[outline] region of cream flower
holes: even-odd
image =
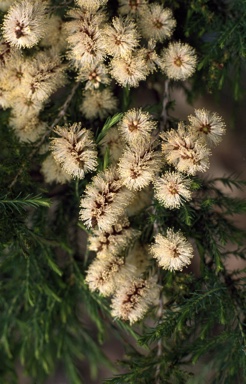
[[[83,99],[81,107],[81,111],[88,120],[98,118],[103,119],[114,112],[117,108],[117,99],[113,94],[110,89],[106,88],[102,90],[96,90],[92,91],[88,90],[83,93]]]
[[[44,179],[46,183],[53,183],[53,182],[57,183],[64,184],[70,181],[71,181],[72,177],[65,172],[64,171],[59,163],[57,163],[52,155],[48,155],[44,161],[43,162],[41,167],[41,171],[44,176]]]
[[[151,252],[153,255],[153,257],[157,259],[159,265],[163,268],[171,271],[180,270],[191,263],[191,259],[194,255],[192,246],[183,235],[181,232],[175,232],[171,229],[167,229],[166,237],[158,233],[155,239],[155,243],[151,247]]]
[[[15,114],[13,109],[12,112],[11,117],[9,121],[9,125],[13,128],[14,132],[21,142],[34,142],[46,131],[47,127],[47,123],[40,121],[40,120],[38,116],[34,111],[32,112],[20,114],[19,113]]]
[[[11,43],[10,44],[19,48],[25,47],[30,48],[37,44],[39,41],[45,34],[46,25],[45,6],[42,2],[35,0],[34,1],[28,0],[18,0],[12,5],[7,14],[4,18],[3,27],[3,35],[7,42]]]
[[[114,57],[123,57],[127,56],[132,53],[132,52],[138,43],[138,35],[135,24],[131,19],[127,18],[124,19],[116,17],[112,21],[112,26],[108,25],[102,31],[103,35],[104,45],[107,53]]]
[[[217,113],[213,113],[205,109],[195,109],[195,116],[192,115],[188,116],[189,124],[190,122],[190,130],[199,137],[203,137],[209,144],[217,144],[222,140],[222,136],[225,132],[225,124],[221,117]]]
[[[118,255],[136,239],[140,234],[140,232],[130,227],[130,223],[127,217],[123,216],[120,221],[111,227],[108,231],[104,231],[94,230],[92,234],[88,237],[89,245],[89,249],[93,251],[97,252],[97,257],[102,257],[112,255]]]
[[[171,36],[176,25],[176,22],[170,9],[164,8],[160,4],[152,3],[140,13],[139,23],[141,31],[142,36],[147,39],[154,39],[157,41],[163,41]]]
[[[144,47],[140,49],[138,53],[139,55],[143,60],[145,64],[148,74],[153,72],[156,71],[157,67],[161,65],[161,61],[160,58],[155,49],[156,47],[156,41],[152,39],[151,38],[148,42],[147,48]]]
[[[148,186],[151,182],[160,169],[163,161],[162,154],[158,151],[151,149],[150,144],[142,141],[133,145],[133,144],[124,151],[123,155],[120,159],[119,164],[119,171],[122,181],[125,186],[131,190],[136,191]]]
[[[77,177],[83,179],[86,173],[91,172],[96,170],[97,164],[97,155],[96,146],[93,140],[93,136],[91,132],[85,128],[81,129],[81,123],[75,123],[69,127],[57,127],[53,130],[61,137],[52,139],[51,144],[52,153],[56,161],[60,163],[65,172],[66,172],[73,177]]]
[[[209,157],[211,153],[201,140],[197,139],[195,135],[188,131],[182,123],[180,123],[177,131],[173,129],[169,131],[163,133],[159,136],[165,141],[162,144],[162,151],[164,154],[168,163],[174,165],[179,172],[183,172],[188,174],[193,175],[198,172],[205,172],[209,167]]]
[[[109,76],[108,71],[105,65],[104,65],[100,63],[99,64],[93,65],[88,65],[80,69],[78,77],[78,81],[85,82],[86,82],[85,86],[85,90],[89,90],[98,89],[102,83],[103,84],[106,85],[110,83],[110,79]]]
[[[81,7],[89,10],[93,12],[97,11],[100,7],[106,4],[108,0],[75,0],[77,4]]]
[[[144,112],[140,109],[133,109],[126,112],[122,120],[118,126],[120,132],[123,137],[129,144],[133,142],[137,142],[137,141],[142,139],[146,140],[150,140],[151,135],[151,131],[156,128],[156,123],[152,120],[150,115],[148,112]]]
[[[17,0],[1,0],[0,5],[0,10],[5,11],[9,10],[7,9]]]
[[[59,51],[63,51],[66,48],[67,44],[66,40],[67,34],[64,27],[64,22],[60,16],[52,14],[48,19],[47,22],[46,31],[45,36],[41,39],[40,44],[42,46],[47,47],[51,47],[59,52]]]
[[[139,320],[143,318],[150,306],[154,304],[158,300],[159,292],[159,287],[157,286],[155,278],[151,278],[146,280],[139,278],[134,278],[133,280],[129,280],[119,287],[114,296],[112,300],[111,309],[112,307],[112,316],[119,318],[125,321],[129,321],[131,325],[132,324]]]
[[[181,173],[175,172],[166,172],[160,177],[154,180],[154,184],[155,196],[159,202],[167,208],[173,209],[174,208],[178,208],[182,205],[185,200],[191,200],[191,193],[190,189],[191,181],[185,177]]]
[[[145,79],[148,73],[148,69],[145,66],[144,60],[138,55],[132,55],[127,57],[121,58],[122,57],[116,58],[118,57],[112,59],[110,64],[111,70],[110,72],[112,76],[121,86],[126,87],[138,87],[140,81]]]
[[[66,80],[65,71],[66,67],[61,63],[61,57],[56,51],[52,49],[47,50],[39,53],[33,57],[26,70],[24,74],[23,81],[23,94],[26,94],[31,100],[35,100],[43,102],[47,100],[58,88],[64,86]]]
[[[34,115],[38,115],[41,110],[43,107],[43,103],[39,100],[34,100],[29,97],[23,93],[23,95],[17,87],[15,93],[14,89],[11,93],[11,102],[12,112],[13,116],[17,117],[19,116],[23,116],[23,120],[24,119],[28,120],[29,117]]]
[[[125,262],[123,257],[110,256],[106,258],[95,259],[89,267],[85,280],[89,286],[90,290],[94,291],[98,290],[103,296],[108,296],[112,294],[115,290],[119,284],[122,284],[129,274],[129,268],[125,268]]]
[[[105,17],[99,12],[98,14],[94,14],[90,12],[84,12],[83,10],[73,9],[67,14],[71,17],[75,19],[64,24],[68,35],[67,40],[69,48],[68,57],[72,62],[77,69],[82,68],[88,65],[96,65],[103,60],[106,54],[103,44],[101,25]]]
[[[145,0],[119,0],[119,13],[125,15],[129,15],[129,13],[133,15],[136,15],[143,11],[147,6],[147,1]]]
[[[194,73],[197,61],[195,51],[190,45],[179,42],[175,42],[169,44],[168,48],[163,52],[162,59],[161,68],[166,74],[170,79],[181,80],[185,80],[190,77]]]
[[[30,65],[30,61],[23,57],[19,50],[11,50],[11,52],[5,59],[5,65],[1,68],[0,77],[0,83],[2,88],[10,92],[8,96],[10,101],[15,99],[18,93],[19,94],[27,93],[24,84],[24,79]]]
[[[84,195],[81,200],[81,205],[80,218],[88,228],[93,228],[98,227],[99,230],[104,231],[110,231],[112,226],[116,224],[123,215],[126,207],[132,200],[133,196],[132,192],[125,187],[120,179],[116,168],[112,167],[99,173],[92,179],[92,183],[87,185]]]
[[[150,260],[151,256],[149,252],[148,247],[145,245],[141,245],[138,241],[129,251],[129,252],[126,258],[126,265],[131,265],[135,267],[135,275],[136,277],[140,277],[146,270],[150,264]]]

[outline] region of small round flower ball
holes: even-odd
[[[150,306],[153,306],[157,301],[159,296],[160,288],[156,283],[156,279],[152,277],[147,280],[140,278],[135,277],[127,279],[124,284],[119,285],[112,300],[111,309],[112,307],[112,316],[123,320],[124,321],[128,321],[132,324],[143,318]]]
[[[119,8],[118,10],[120,14],[125,15],[137,16],[147,8],[147,1],[145,0],[119,0]]]
[[[3,36],[7,42],[14,46],[18,48],[30,48],[37,44],[41,38],[45,36],[46,26],[47,20],[45,15],[46,11],[45,3],[35,0],[34,1],[28,0],[19,0],[14,3],[10,8],[8,12],[4,18],[3,27]]]
[[[192,76],[194,72],[196,67],[197,59],[194,49],[189,45],[184,43],[179,42],[175,42],[169,44],[168,48],[163,52],[162,57],[161,69],[164,71],[168,78],[176,80],[185,80],[191,76]]]
[[[176,25],[176,21],[173,17],[172,11],[170,9],[166,8],[159,4],[153,3],[148,6],[149,7],[144,8],[142,12],[140,12],[139,23],[142,36],[147,39],[154,39],[161,42],[163,41],[171,36]]]
[[[96,258],[89,267],[85,280],[89,287],[92,292],[97,290],[104,296],[108,296],[112,294],[115,290],[118,284],[123,282],[127,277],[129,273],[128,269],[125,268],[125,262],[123,257],[115,256],[111,255],[104,258]]]
[[[6,11],[8,10],[10,6],[14,3],[15,0],[1,0],[0,5],[0,10],[5,12]]]
[[[159,172],[163,162],[163,157],[161,152],[153,149],[148,142],[142,141],[136,143],[132,143],[131,146],[127,147],[119,161],[119,173],[123,183],[127,188],[133,191],[138,191],[148,186],[156,175]]]
[[[216,145],[222,140],[222,136],[225,132],[225,124],[221,117],[216,113],[211,112],[205,109],[195,109],[195,116],[193,115],[187,116],[190,124],[190,130],[199,137],[203,137],[208,144],[212,144]]]
[[[105,5],[106,4],[108,0],[75,0],[78,5],[82,8],[83,8],[92,12],[96,12],[100,7]]]
[[[43,162],[41,167],[41,171],[44,177],[45,182],[48,183],[55,183],[64,184],[70,182],[72,178],[71,175],[67,174],[62,168],[60,164],[55,161],[53,156],[50,153]]]
[[[111,60],[110,65],[110,71],[111,75],[117,82],[120,86],[125,87],[138,87],[140,81],[145,80],[148,74],[148,69],[145,65],[145,62],[140,54],[133,54],[126,57],[116,57]]]
[[[151,131],[156,128],[156,123],[152,120],[150,115],[148,112],[144,112],[140,109],[132,109],[127,111],[118,126],[120,132],[124,139],[129,143],[135,142],[139,140],[139,139],[150,140],[151,135]]]
[[[173,229],[168,229],[165,236],[158,234],[155,238],[155,243],[151,246],[150,250],[154,258],[156,258],[158,262],[159,266],[166,270],[174,271],[179,270],[181,271],[182,269],[191,263],[191,259],[194,255],[192,246],[187,240],[181,232],[174,232]]]
[[[108,115],[116,111],[117,107],[117,100],[110,89],[106,88],[102,90],[87,90],[83,92],[83,99],[82,104],[80,109],[83,114],[87,119],[92,120],[97,118],[102,119],[106,118]]]
[[[115,17],[112,21],[112,25],[106,25],[102,32],[103,36],[103,40],[105,49],[108,54],[114,57],[123,57],[127,56],[132,53],[138,44],[138,35],[135,23],[128,17],[124,19],[121,17]]]
[[[86,173],[95,171],[97,166],[97,154],[96,145],[94,141],[92,132],[85,128],[81,128],[81,123],[74,123],[74,125],[62,127],[57,126],[53,131],[60,136],[51,140],[51,148],[55,161],[61,164],[63,170],[73,177],[83,179]]]
[[[154,182],[154,186],[155,196],[158,201],[167,208],[172,209],[178,208],[182,205],[185,200],[187,201],[191,199],[191,193],[190,189],[191,181],[185,176],[178,172],[172,172],[166,171],[162,176],[157,178]]]

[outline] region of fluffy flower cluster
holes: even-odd
[[[172,11],[159,2],[144,0],[118,0],[118,12],[110,18],[107,12],[107,0],[75,0],[63,18],[55,13],[49,0],[7,0],[1,2],[0,9],[7,12],[3,20],[0,44],[0,104],[2,108],[11,108],[9,123],[21,141],[35,141],[42,135],[41,144],[48,138],[48,123],[39,119],[43,108],[53,104],[53,98],[64,94],[56,91],[67,84],[66,69],[70,67],[69,79],[76,70],[76,80],[84,91],[78,109],[87,120],[93,120],[90,130],[83,127],[81,122],[68,124],[70,111],[59,114],[58,118],[65,119],[52,132],[50,150],[42,164],[41,171],[46,182],[69,183],[72,178],[83,179],[87,173],[97,172],[86,185],[80,204],[80,218],[90,232],[88,240],[89,249],[97,254],[87,270],[86,281],[90,289],[106,296],[112,296],[112,315],[132,324],[142,318],[158,297],[159,289],[155,273],[150,267],[150,260],[156,259],[159,266],[170,271],[181,270],[190,263],[193,256],[192,247],[182,233],[167,229],[165,236],[157,233],[154,225],[155,244],[151,246],[140,243],[141,235],[135,215],[157,203],[165,209],[177,209],[192,198],[192,176],[209,168],[210,146],[218,144],[225,130],[225,124],[217,114],[203,109],[198,109],[188,117],[188,124],[180,123],[178,127],[158,133],[160,128],[150,113],[141,108],[132,108],[124,112],[118,124],[100,132],[99,137],[103,136],[97,147],[94,141],[92,129],[98,133],[99,121],[105,119],[118,109],[118,85],[125,88],[125,96],[131,87],[136,87],[151,74],[161,70],[168,79],[184,81],[194,74],[197,60],[195,50],[190,46],[180,41],[170,41],[176,24]],[[104,157],[103,166],[97,173],[98,159],[98,149]],[[73,91],[64,104],[66,108],[73,96]]]
[[[155,244],[151,246],[151,250],[153,257],[157,259],[159,265],[163,268],[171,271],[180,270],[191,263],[191,259],[194,255],[192,246],[186,239],[181,232],[175,232],[171,229],[167,229],[166,237],[158,233],[155,239]]]
[[[136,207],[151,205],[153,189],[155,198],[167,209],[177,209],[186,202],[191,200],[192,194],[192,182],[190,176],[200,171],[204,172],[208,168],[210,151],[207,145],[207,141],[204,137],[204,130],[197,128],[203,126],[210,116],[209,123],[211,127],[210,131],[222,133],[224,126],[221,118],[211,112],[203,110],[202,118],[200,110],[195,110],[195,116],[189,116],[190,126],[180,123],[177,129],[173,129],[159,134],[162,141],[160,152],[156,131],[157,126],[151,115],[140,108],[127,110],[119,122],[117,127],[110,128],[100,144],[103,154],[108,146],[111,161],[114,163],[114,167],[98,174],[87,188],[84,196],[81,201],[81,219],[88,228],[93,228],[93,232],[89,237],[89,249],[96,252],[97,256],[95,260],[88,269],[87,281],[91,290],[97,290],[104,295],[114,295],[112,301],[112,315],[125,320],[129,320],[131,324],[140,319],[147,310],[149,303],[149,283],[156,296],[158,289],[152,277],[151,284],[143,279],[149,262],[148,251],[142,247],[136,244],[133,248],[129,248],[136,240],[139,234],[136,230],[131,228],[128,216],[134,214]],[[150,248],[152,257],[156,258],[160,267],[173,271],[180,270],[190,264],[193,254],[193,249],[182,233],[168,229],[165,236],[157,234],[154,244]],[[132,282],[141,281],[141,289],[136,287]],[[136,295],[131,294],[134,286]],[[107,260],[113,260],[111,264],[107,264]],[[116,281],[120,284],[122,288],[118,287]]]
[[[4,18],[2,27],[3,35],[3,39],[0,43],[0,64],[1,68],[0,77],[0,89],[1,93],[0,104],[3,108],[11,108],[11,113],[10,124],[21,141],[35,141],[47,130],[47,124],[41,121],[39,117],[40,112],[52,94],[66,83],[66,78],[65,74],[66,66],[62,63],[61,52],[65,47],[62,20],[57,16],[48,17],[49,9],[49,1],[27,0],[19,0],[14,2],[6,1],[1,4],[5,10],[9,9]],[[21,48],[31,48],[39,43],[44,48],[40,51],[36,50],[31,54],[26,55],[21,52]]]
[[[136,278],[131,281],[128,281],[124,284],[116,291],[115,295],[112,300],[112,316],[119,318],[123,320],[128,320],[132,324],[142,318],[148,310],[149,306],[155,304],[159,294],[159,288],[154,278],[146,280],[140,278]]]
[[[160,136],[163,140],[162,147],[162,151],[164,154],[168,163],[176,167],[179,172],[183,172],[188,174],[193,175],[198,172],[204,172],[208,169],[209,165],[209,157],[211,153],[203,141],[198,138],[191,132],[185,127],[183,123],[180,123],[177,130],[171,129],[171,130],[161,134]]]
[[[60,163],[63,170],[70,175],[78,178],[83,179],[86,173],[91,172],[96,170],[97,164],[97,153],[95,144],[93,140],[93,133],[85,128],[81,128],[81,123],[75,123],[69,127],[58,127],[53,131],[61,137],[51,139],[51,147],[52,153],[56,162]]]
[[[5,17],[3,25],[3,33],[5,40],[9,42],[13,46],[20,48],[24,47],[30,48],[37,44],[41,38],[45,35],[46,29],[45,4],[37,0],[32,1],[28,0],[17,0],[13,5]]]
[[[79,72],[78,81],[85,82],[85,89],[81,110],[88,119],[103,118],[109,113],[115,112],[116,101],[109,88],[111,77],[122,87],[138,87],[139,83],[147,78],[149,74],[161,69],[170,78],[183,80],[191,76],[195,70],[196,60],[194,49],[185,44],[178,42],[171,45],[159,55],[156,49],[157,42],[164,44],[172,36],[176,23],[171,10],[157,3],[150,3],[144,0],[136,1],[123,0],[119,2],[119,16],[115,16],[109,23],[104,6],[108,1],[76,1],[78,6],[67,13],[70,20],[65,23],[69,48],[68,57],[73,67]]]

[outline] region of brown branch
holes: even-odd
[[[169,79],[166,79],[164,83],[164,89],[162,102],[162,106],[161,119],[162,119],[161,124],[161,131],[164,130],[165,127],[167,123],[168,118],[167,109],[167,103],[168,105],[170,95],[169,94]]]

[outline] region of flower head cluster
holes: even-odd
[[[171,229],[167,229],[166,237],[158,233],[155,239],[155,243],[151,247],[151,252],[153,255],[153,257],[157,259],[159,265],[164,269],[171,270],[169,271],[182,270],[186,266],[190,264],[193,257],[193,249],[190,243],[186,239],[181,232],[175,232]]]
[[[152,120],[150,115],[148,112],[144,112],[140,109],[133,109],[126,112],[122,120],[119,124],[118,127],[121,134],[126,141],[126,142],[130,144],[135,142],[136,144],[139,140],[143,139],[150,142],[151,136],[151,132],[155,129],[156,123]]]
[[[120,221],[114,225],[107,231],[94,230],[92,234],[90,235],[88,240],[89,242],[89,249],[97,252],[97,257],[104,257],[110,255],[118,255],[137,238],[140,233],[136,230],[130,227],[130,223],[127,217],[122,216]]]
[[[111,306],[112,308],[112,316],[127,321],[129,321],[131,325],[143,317],[147,311],[150,305],[152,305],[158,297],[159,289],[154,278],[146,280],[140,278],[136,278],[132,280],[127,280],[116,292],[114,297],[113,297]]]
[[[6,40],[12,45],[19,48],[30,48],[37,44],[42,37],[44,36],[45,32],[46,23],[45,8],[45,4],[37,0],[18,0],[12,5],[4,19],[3,28],[3,35]]]
[[[41,171],[44,177],[45,182],[48,183],[54,183],[64,184],[70,181],[71,181],[72,177],[62,169],[61,165],[55,161],[53,156],[50,153],[45,159],[42,164]]]
[[[101,119],[105,118],[109,114],[115,111],[117,106],[117,100],[110,89],[106,88],[101,90],[90,90],[84,91],[83,95],[83,99],[81,107],[81,110],[85,117],[88,119],[100,118]]]
[[[154,39],[150,39],[149,41],[148,39],[147,47],[143,47],[139,49],[139,53],[140,59],[141,57],[144,62],[145,68],[146,68],[147,74],[154,73],[157,69],[158,66],[161,66],[161,60],[159,56],[156,51],[156,42]]]
[[[160,177],[156,178],[154,182],[155,196],[159,202],[167,208],[173,209],[174,208],[179,208],[182,203],[186,200],[191,200],[191,194],[190,187],[191,181],[178,172],[173,172],[167,171]]]
[[[122,284],[122,283],[127,277],[129,273],[128,269],[125,266],[124,258],[111,255],[106,258],[96,258],[92,263],[89,268],[87,272],[86,281],[88,284],[91,291],[95,291],[98,290],[102,295],[107,296],[112,294],[115,290],[118,284]]]
[[[140,14],[146,9],[147,5],[147,0],[119,0],[119,13],[124,15],[128,15],[130,14],[135,16]]]
[[[105,65],[101,63],[97,64],[93,65],[95,66],[86,65],[83,69],[80,69],[80,72],[78,78],[79,81],[86,82],[85,89],[85,90],[90,89],[90,90],[97,89],[99,88],[101,84],[108,85],[110,81],[108,71]]]
[[[102,6],[106,4],[108,0],[76,0],[76,3],[82,8],[86,9],[90,11],[96,11]]]
[[[34,142],[43,134],[44,134],[47,128],[47,123],[40,120],[36,114],[31,112],[29,114],[27,111],[27,114],[23,113],[17,114],[17,116],[13,115],[12,116],[9,121],[9,124],[13,129],[17,137],[18,137],[20,141],[25,142]]]
[[[73,177],[84,178],[85,174],[89,172],[95,171],[97,166],[97,153],[95,144],[93,140],[92,132],[85,128],[81,128],[81,123],[75,123],[68,127],[58,127],[53,131],[61,137],[51,139],[51,145],[52,153],[56,161],[61,164],[63,170]]]
[[[131,146],[127,147],[119,161],[119,171],[123,184],[128,188],[134,191],[140,190],[145,187],[149,185],[157,173],[159,172],[163,162],[162,154],[159,151],[152,149],[150,143],[142,141],[136,143],[132,143]]]
[[[103,33],[104,45],[107,53],[112,56],[117,57],[123,57],[127,56],[132,53],[132,52],[138,43],[138,35],[135,23],[131,19],[127,18],[124,19],[120,17],[112,19],[112,26],[109,25],[104,28]]]
[[[39,118],[39,113],[48,99],[58,88],[63,86],[66,82],[65,71],[66,67],[62,64],[60,56],[57,51],[50,49],[37,53],[32,56],[25,57],[18,51],[12,49],[8,54],[4,55],[4,62],[1,68],[0,77],[0,88],[2,91],[2,98],[1,103],[2,107],[12,107],[11,114],[11,123],[17,135],[23,141],[35,141],[38,136],[38,131],[37,127],[44,126],[44,124],[38,124]],[[33,124],[31,130],[30,123],[36,119],[36,124]],[[33,134],[29,135],[33,130]],[[29,127],[29,129],[24,128]]]
[[[145,80],[148,73],[147,69],[144,64],[144,60],[140,54],[133,54],[126,57],[116,57],[111,60],[110,64],[111,70],[110,72],[112,76],[121,86],[126,87],[126,86],[133,87],[138,87],[140,81]]]
[[[73,19],[65,24],[65,28],[68,35],[67,40],[70,50],[68,56],[72,61],[76,68],[83,68],[84,66],[97,64],[103,60],[105,56],[105,51],[102,38],[101,27],[105,17],[101,10],[73,8],[67,14]]]
[[[195,51],[192,47],[187,44],[179,42],[173,42],[175,43],[170,43],[167,49],[165,49],[161,58],[162,59],[161,68],[166,74],[170,79],[181,80],[185,80],[190,77],[194,73],[196,65],[197,60],[196,56]]]
[[[7,9],[17,0],[1,0],[0,5],[0,10],[5,11],[9,10]]]
[[[117,110],[118,85],[125,88],[136,87],[151,74],[160,69],[170,79],[185,80],[194,74],[197,60],[195,50],[187,44],[180,42],[168,42],[176,25],[172,12],[156,1],[140,0],[118,0],[108,14],[105,0],[75,0],[66,15],[66,20],[52,12],[54,8],[49,8],[52,2],[47,0],[5,0],[0,5],[1,9],[11,6],[3,21],[3,38],[0,42],[0,103],[3,108],[11,108],[9,123],[19,139],[26,142],[38,140],[43,133],[42,144],[48,134],[47,123],[40,120],[40,114],[46,103],[57,90],[66,84],[66,70],[69,64],[76,73],[75,81],[82,82],[82,102],[79,108],[87,120],[104,119]],[[87,270],[86,281],[91,291],[98,291],[105,296],[114,295],[112,302],[112,315],[133,324],[144,316],[150,306],[154,305],[159,293],[159,288],[150,269],[150,255],[156,259],[160,267],[172,271],[180,270],[191,263],[193,248],[182,233],[168,228],[165,236],[154,233],[156,243],[150,246],[137,241],[140,234],[135,225],[145,229],[141,241],[146,242],[145,225],[140,225],[134,216],[145,209],[153,212],[153,196],[166,208],[177,209],[186,201],[191,200],[191,181],[188,176],[208,169],[210,152],[206,144],[218,144],[225,129],[224,123],[218,115],[203,109],[198,109],[188,117],[187,127],[182,123],[176,128],[159,134],[162,140],[161,149],[157,137],[158,127],[151,114],[140,108],[130,108],[123,116],[117,125],[112,126],[119,117],[108,120],[99,136],[105,135],[99,144],[103,158],[103,171],[99,171],[86,186],[80,204],[80,218],[90,231],[88,242],[90,251],[96,252],[96,257]],[[83,179],[87,173],[96,171],[98,163],[97,150],[92,131],[82,127],[81,122],[56,127],[51,138],[50,151],[40,168],[46,183],[65,183],[76,177]],[[72,109],[76,105],[73,101],[75,86],[64,103],[63,113],[56,118],[66,117],[67,106],[72,102]],[[152,88],[160,86],[152,81],[153,76],[148,83]],[[98,132],[97,120],[90,125]],[[39,46],[27,52],[21,48],[31,48],[38,44]],[[64,65],[63,56],[70,60]],[[129,218],[135,224],[132,229]],[[165,165],[165,173],[161,173]],[[118,13],[115,12],[118,3]]]
[[[124,212],[125,207],[130,203],[134,195],[124,186],[116,168],[112,167],[102,172],[98,173],[93,179],[92,183],[87,186],[84,195],[81,200],[81,209],[80,214],[81,219],[88,228],[93,228],[98,227],[99,230],[104,231],[110,231],[112,226],[116,224]]]
[[[164,8],[159,4],[153,3],[148,5],[148,7],[144,8],[140,14],[139,22],[141,31],[143,37],[147,39],[154,39],[157,41],[162,41],[165,39],[170,37],[176,25],[176,22],[170,9]]]
[[[45,34],[41,40],[39,44],[43,47],[52,48],[58,52],[61,52],[65,50],[67,46],[67,42],[66,39],[67,35],[62,18],[58,15],[52,14],[53,15],[49,15],[49,17],[47,20]]]
[[[193,175],[197,172],[204,172],[208,169],[209,165],[209,158],[210,152],[208,148],[204,145],[203,141],[199,140],[194,134],[192,134],[181,122],[177,130],[172,129],[169,131],[163,133],[159,136],[163,139],[162,150],[165,156],[168,163],[174,165],[179,172],[183,172],[188,174]]]
[[[195,116],[193,115],[187,116],[190,124],[190,131],[199,137],[203,137],[205,141],[209,144],[217,144],[222,140],[222,136],[225,132],[225,124],[221,117],[217,113],[213,113],[205,109],[195,109]]]

